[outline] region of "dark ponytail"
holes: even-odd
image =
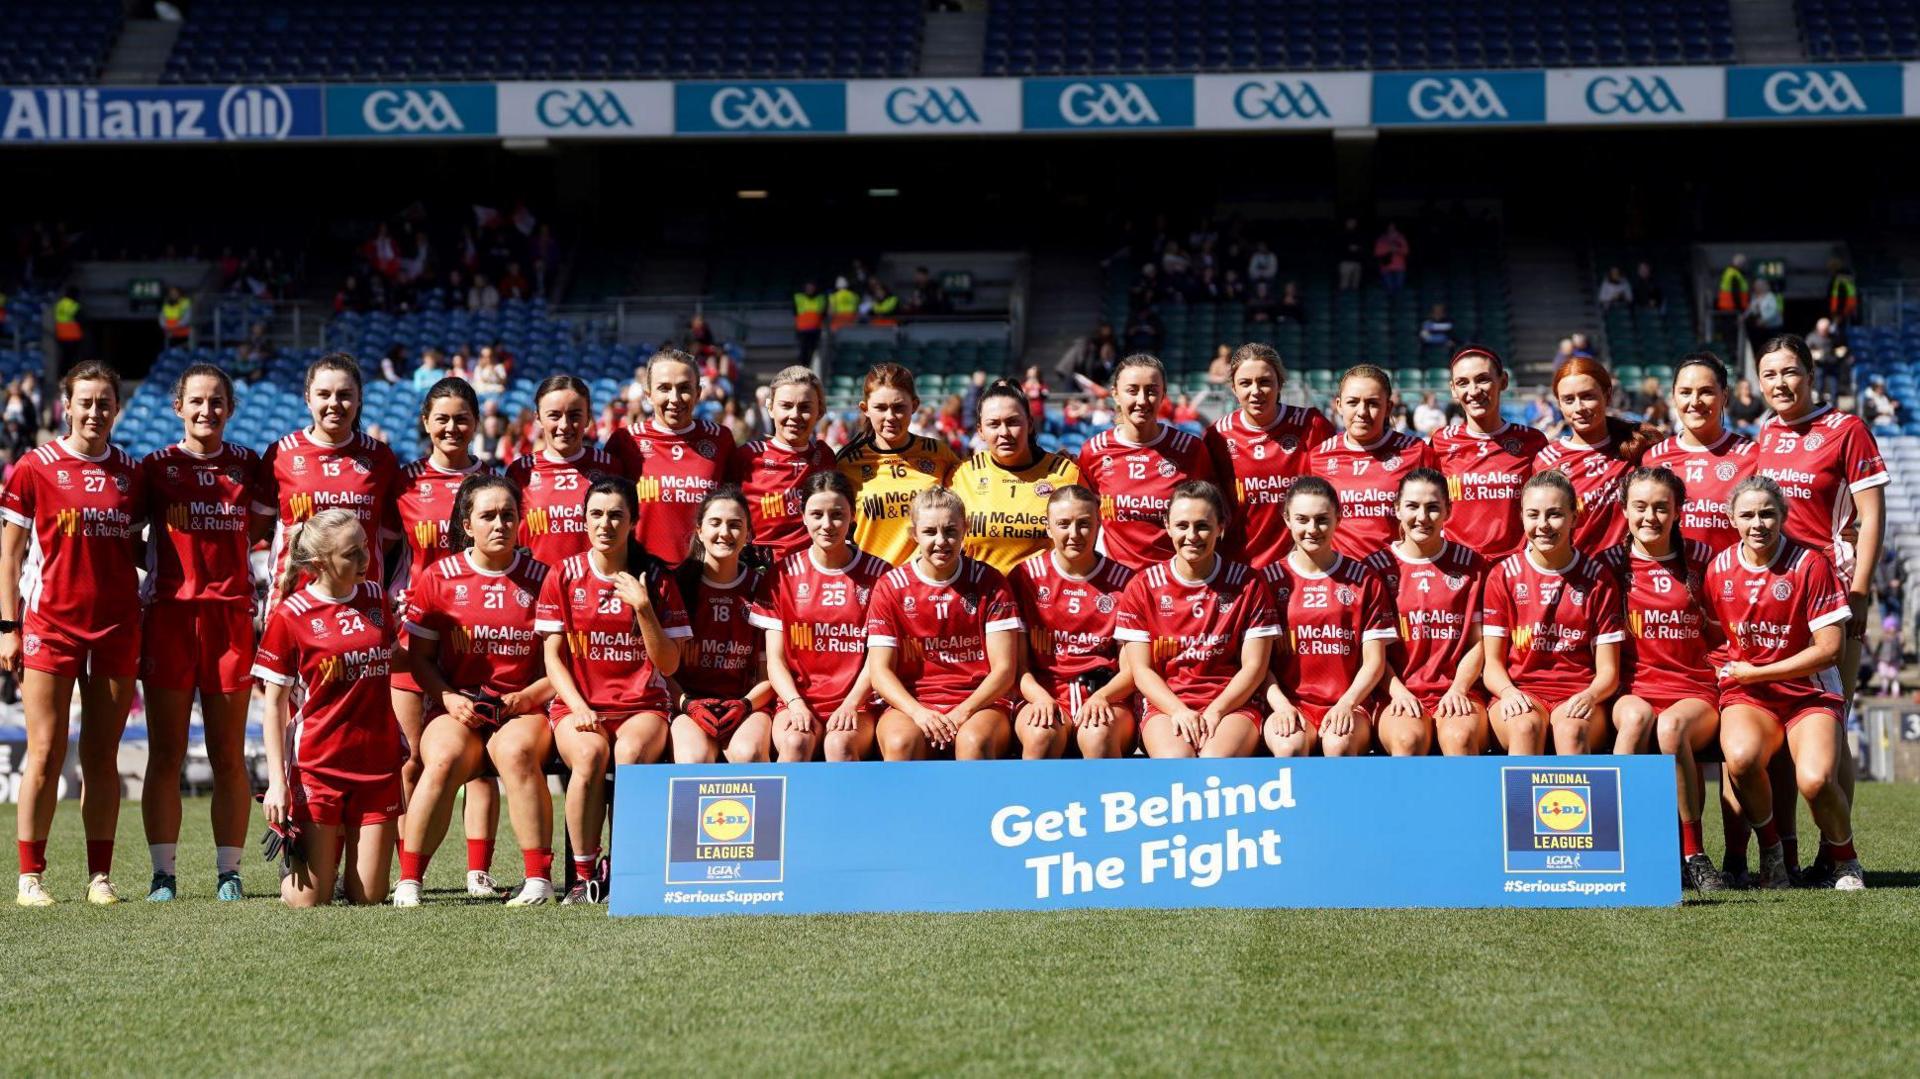
[[[473,503],[483,491],[496,489],[508,491],[518,514],[523,511],[522,495],[518,486],[503,476],[488,472],[477,472],[464,480],[458,489],[446,530],[449,552],[462,553],[471,546],[472,540],[466,529],[466,522],[471,513]]]
[[[422,440],[431,443],[427,425],[435,400],[447,398],[458,398],[464,402],[472,415],[477,430],[480,417],[480,410],[477,396],[471,385],[466,379],[455,376],[449,376],[439,380],[430,388],[421,403],[418,419],[418,434]]]

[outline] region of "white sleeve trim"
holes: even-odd
[[[266,516],[278,516],[278,510],[275,506],[255,501],[250,504],[250,509],[254,514]]]
[[[1371,629],[1363,632],[1362,641],[1383,640],[1398,640],[1400,635],[1397,629]]]
[[[1025,626],[1022,619],[1017,617],[999,619],[988,622],[985,626],[985,632],[992,633],[1024,630]]]
[[[1843,606],[1835,610],[1815,618],[1808,623],[1809,631],[1816,631],[1827,626],[1847,621],[1852,618],[1850,607]]]
[[[1254,626],[1246,631],[1245,638],[1254,639],[1277,637],[1283,632],[1283,627],[1277,625]]]
[[[1115,628],[1114,633],[1115,640],[1136,643],[1150,643],[1152,639],[1150,634],[1140,630]]]
[[[690,638],[694,635],[691,625],[663,626],[664,635],[669,639],[679,639]]]
[[[297,677],[283,674],[269,669],[262,665],[256,663],[251,670],[251,676],[284,687],[294,686],[298,681]]]
[[[1626,637],[1625,631],[1617,631],[1596,636],[1594,644],[1598,645],[1623,643]]]
[[[33,527],[32,519],[10,509],[0,509],[0,518],[8,522],[30,531]]]
[[[878,647],[893,648],[897,647],[897,638],[890,635],[877,635],[869,634],[866,639],[869,647]]]
[[[419,623],[411,621],[405,621],[402,626],[410,635],[430,640],[438,640],[440,636],[437,631],[431,629]]]
[[[564,628],[563,623],[557,620],[546,620],[536,619],[534,626],[534,632],[544,634],[552,634],[562,632]]]
[[[1867,477],[1849,484],[1849,491],[1856,493],[1868,489],[1889,484],[1891,480],[1891,472],[1883,471],[1875,475]]]
[[[1509,637],[1509,631],[1507,627],[1497,625],[1489,623],[1482,623],[1482,636],[1504,638]]]
[[[757,613],[749,613],[748,621],[751,626],[765,630],[778,630],[784,627],[778,619],[761,615]]]

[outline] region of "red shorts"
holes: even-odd
[[[1838,721],[1844,721],[1845,709],[1841,698],[1834,694],[1791,692],[1769,692],[1764,684],[1753,686],[1730,686],[1721,690],[1720,705],[1723,711],[1736,705],[1748,706],[1767,712],[1789,732],[1803,719],[1820,714],[1826,714]]]
[[[290,788],[293,818],[299,823],[333,827],[353,827],[398,820],[405,802],[399,773],[378,780],[359,782],[344,782],[295,767],[291,769]]]
[[[1683,701],[1694,700],[1717,709],[1720,705],[1720,694],[1716,691],[1663,692],[1649,687],[1637,687],[1623,691],[1622,696],[1629,695],[1637,697],[1651,706],[1657,716]]]
[[[1295,701],[1294,706],[1306,723],[1318,731],[1325,713],[1331,706],[1321,706]],[[1372,712],[1368,705],[1358,705],[1352,710],[1356,718],[1372,722]]]
[[[673,713],[671,703],[664,694],[655,699],[642,702],[637,708],[616,712],[598,711],[600,722],[610,737],[616,734],[619,728],[628,720],[639,714],[648,713],[658,714],[664,719],[670,720]],[[560,723],[571,714],[571,710],[557,694],[549,705],[548,715],[550,729],[557,729]]]
[[[423,692],[412,672],[408,651],[408,634],[402,633],[394,648],[390,668],[390,688],[395,691],[401,691],[419,695]]]
[[[845,702],[845,698],[828,699],[803,691],[800,697],[814,717],[823,725]],[[872,718],[876,717],[887,709],[885,702],[876,695],[870,695],[860,708]],[[776,716],[784,707],[784,702],[775,702],[769,711]]]
[[[183,692],[232,693],[250,688],[255,645],[251,605],[244,603],[159,600],[147,608],[142,639],[141,676],[150,687]]]
[[[23,627],[22,663],[25,668],[61,677],[76,678],[88,674],[115,678],[136,676],[140,663],[141,627],[137,617],[113,626],[83,634],[55,625],[34,611],[27,611]]]
[[[1264,717],[1252,707],[1245,707],[1230,713],[1222,719],[1238,716],[1246,718],[1258,732],[1264,728]],[[1157,718],[1171,721],[1171,717],[1145,701],[1140,725],[1143,729],[1148,723]]]
[[[1414,694],[1422,710],[1423,716],[1430,719],[1436,716],[1438,705],[1445,695],[1445,691],[1428,694]],[[1470,701],[1484,707],[1488,707],[1489,702],[1484,690],[1477,687],[1468,691],[1465,695]]]

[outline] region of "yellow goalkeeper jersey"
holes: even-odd
[[[959,463],[957,455],[943,439],[913,435],[904,447],[889,450],[880,446],[876,437],[868,432],[846,445],[837,456],[837,469],[848,478],[856,491],[854,540],[861,549],[896,566],[906,561],[915,548],[908,511],[913,499],[924,488],[946,486]]]
[[[1004,574],[1033,554],[1051,547],[1046,528],[1046,506],[1051,493],[1060,487],[1082,483],[1079,468],[1073,460],[1058,453],[1040,453],[1029,467],[1014,472],[995,462],[989,453],[980,451],[961,464],[954,474],[950,485],[967,506],[969,529],[965,554],[989,564]]]

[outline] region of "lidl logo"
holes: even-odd
[[[784,847],[786,800],[786,777],[727,777],[672,778],[669,788],[666,883],[670,885],[777,883],[784,879]]]
[[[1502,771],[1505,870],[1510,873],[1624,873],[1619,768],[1504,767]]]

